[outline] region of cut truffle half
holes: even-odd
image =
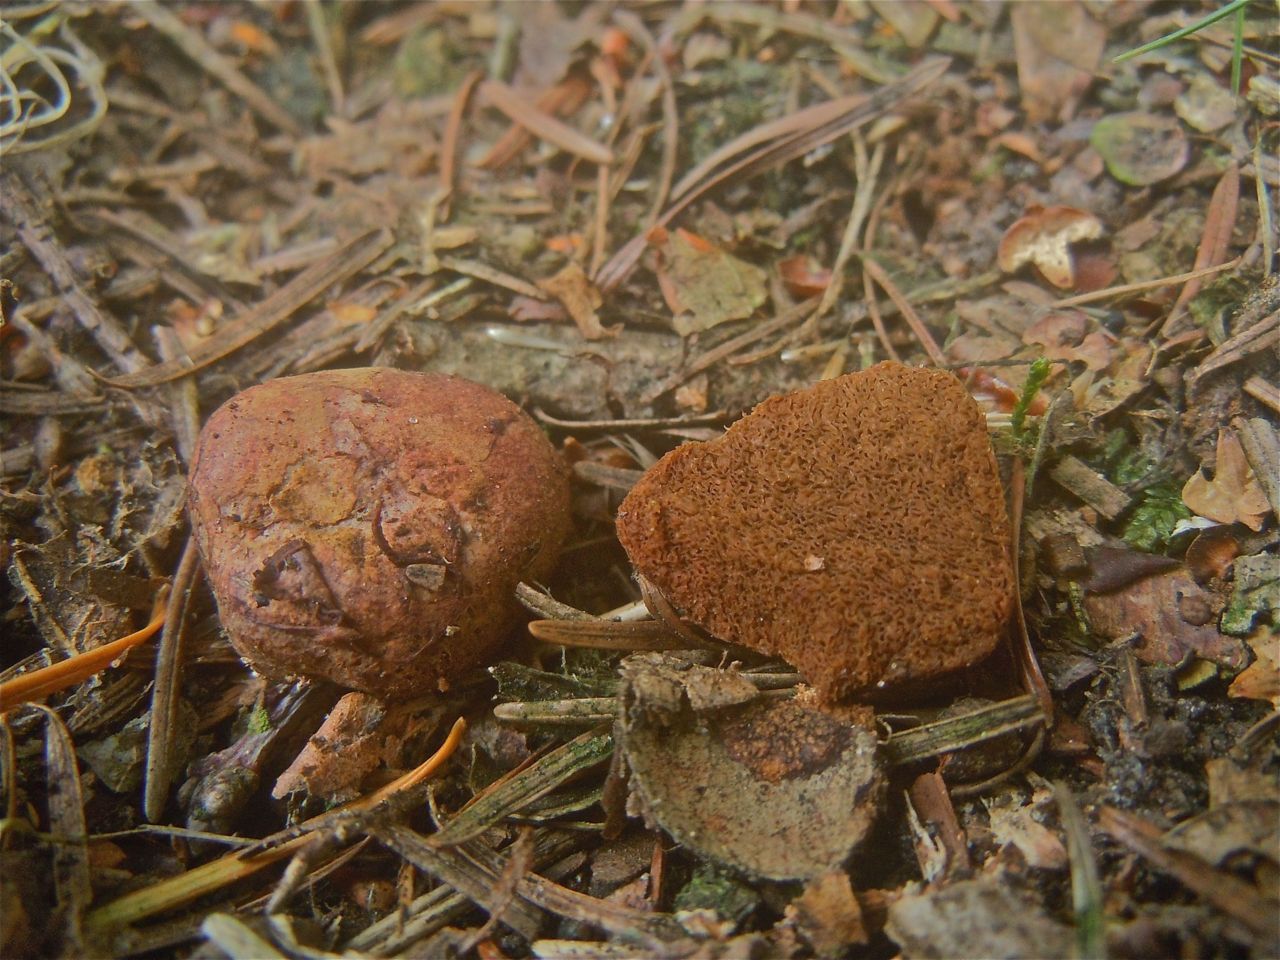
[[[868,370],[817,383],[813,388],[766,400],[714,441],[677,447],[649,470],[623,501],[617,516],[618,536],[635,568],[684,619],[724,641],[785,658],[829,701],[884,696],[904,687],[922,684],[983,660],[996,649],[1011,610],[1014,583],[1003,494],[982,411],[952,374],[884,362]]]

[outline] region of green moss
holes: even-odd
[[[696,868],[690,880],[675,897],[674,906],[677,911],[708,909],[735,923],[740,923],[758,906],[759,898],[752,888],[728,873],[708,863],[703,863]]]

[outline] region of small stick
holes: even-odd
[[[635,651],[660,651],[676,649],[688,649],[690,645],[688,639],[681,637],[661,622],[652,620],[623,622],[595,620],[586,621],[572,620],[535,620],[529,623],[529,632],[536,639],[545,643],[582,648]],[[706,647],[707,643],[697,643],[698,648]]]
[[[165,611],[164,628],[157,652],[145,767],[144,814],[153,824],[162,818],[175,768],[173,747],[176,740],[182,654],[188,616],[193,601],[200,563],[194,536],[189,536],[176,572]]]
[[[1253,375],[1243,385],[1244,392],[1270,407],[1270,408],[1280,414],[1280,388],[1257,375]]]
[[[101,378],[111,385],[128,389],[159,385],[200,369],[233,353],[273,329],[326,289],[359,273],[391,245],[393,237],[387,229],[363,233],[333,254],[313,264],[232,322],[221,327],[217,333],[192,350],[182,360],[161,363],[118,378]]]
[[[685,416],[662,418],[644,418],[576,421],[557,418],[536,407],[533,411],[534,417],[547,426],[580,432],[593,431],[623,432],[627,431],[662,430],[713,424],[723,421],[728,415],[726,411],[721,410]]]
[[[610,165],[613,161],[613,154],[607,147],[579,132],[538,107],[515,92],[511,87],[494,80],[486,80],[481,83],[480,92],[487,102],[513,121],[540,138],[575,156],[602,165]]]
[[[1111,806],[1103,806],[1099,812],[1099,827],[1124,846],[1148,860],[1157,868],[1170,874],[1217,909],[1240,922],[1255,935],[1267,939],[1274,938],[1276,933],[1274,903],[1270,903],[1250,884],[1232,874],[1217,868],[1196,854],[1164,846],[1159,829],[1138,817]]]
[[[453,100],[445,128],[441,150],[440,173],[439,219],[443,223],[449,219],[450,205],[457,189],[458,146],[461,138],[462,123],[473,92],[483,78],[483,72],[473,70],[463,81]]]
[[[612,197],[609,180],[609,167],[602,164],[597,166],[597,198],[595,212],[593,237],[588,275],[594,275],[602,263],[608,242],[608,219]]]
[[[663,120],[663,139],[661,163],[657,189],[644,222],[656,222],[669,197],[678,155],[679,118],[673,80],[654,38],[642,20],[632,12],[625,10],[616,10],[613,14],[614,21],[634,40],[644,48],[660,83]]]
[[[892,300],[934,364],[942,367],[946,362],[946,356],[910,303],[879,264],[869,257],[863,257],[862,261],[865,268],[876,282]]]
[[[345,94],[328,27],[320,0],[308,0],[305,4],[308,26],[315,44],[331,101],[331,109],[335,115],[342,116],[345,111]]]
[[[1164,277],[1153,280],[1126,284],[1058,300],[1048,306],[1052,309],[1057,309],[1091,303],[1116,297],[1183,283],[1218,273],[1238,266],[1242,258],[1238,257],[1226,263],[1182,274]]]

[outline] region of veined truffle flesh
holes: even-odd
[[[715,441],[681,446],[656,463],[628,494],[617,513],[617,534],[636,570],[654,585],[683,618],[722,640],[786,658],[830,701],[888,693],[974,664],[994,652],[1012,607],[1013,580],[1004,499],[983,413],[953,374],[884,362],[871,369],[818,383],[810,389],[767,399]]]
[[[379,368],[319,372],[275,380],[247,389],[215,411],[201,432],[190,475],[189,504],[193,532],[226,629],[237,650],[266,676],[314,676],[389,699],[435,691],[491,656],[518,616],[512,592],[519,581],[546,578],[570,526],[568,479],[564,463],[540,429],[518,406],[486,387],[454,377]]]

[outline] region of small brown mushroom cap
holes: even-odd
[[[237,650],[265,675],[320,677],[382,697],[401,698],[434,691],[490,656],[517,619],[513,591],[519,580],[546,578],[570,526],[566,466],[541,430],[520,408],[489,388],[454,377],[375,367],[321,372],[269,381],[232,397],[210,417],[201,434],[190,473],[189,506],[194,535],[226,629]]]
[[[1003,494],[982,411],[952,374],[884,362],[868,370],[817,383],[813,388],[766,400],[714,441],[677,447],[649,470],[623,501],[616,520],[619,538],[633,564],[685,618],[722,640],[788,659],[828,701],[886,693],[974,664],[994,652],[1011,609],[1013,581]]]
[[[1033,263],[1045,278],[1059,288],[1070,289],[1076,285],[1076,269],[1070,247],[1074,243],[1103,236],[1104,228],[1099,219],[1086,211],[1067,206],[1042,207],[1032,208],[1006,230],[999,244],[997,254],[998,265],[1003,272],[1013,273],[1026,263]]]

